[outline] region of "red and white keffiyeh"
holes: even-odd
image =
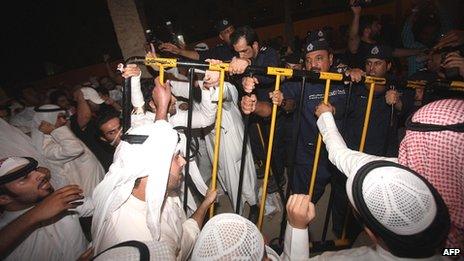
[[[442,131],[423,132],[407,130],[404,138],[400,145],[398,160],[400,164],[407,166],[422,175],[438,190],[448,207],[451,220],[451,229],[446,243],[446,247],[459,248],[464,249],[464,132]],[[464,100],[452,99],[447,99],[431,103],[423,107],[413,115],[412,121],[421,123],[439,125],[448,125],[464,123]]]

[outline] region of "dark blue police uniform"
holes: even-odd
[[[214,59],[224,61],[230,61],[235,55],[236,57],[236,53],[232,48],[232,47],[228,45],[223,43],[224,44],[219,44],[215,46],[215,47],[205,51],[198,51],[200,61],[204,61],[207,59]]]
[[[299,194],[307,194],[309,189],[309,185],[315,153],[316,142],[319,131],[316,124],[317,119],[314,113],[315,108],[323,99],[325,85],[324,81],[319,83],[306,83],[305,87],[303,105],[302,103],[301,116],[302,116],[299,129],[300,134],[296,144],[295,173],[293,177],[293,192]],[[329,169],[329,163],[326,150],[321,150],[313,200],[315,203],[322,196],[325,186],[329,181],[331,176]],[[342,127],[343,112],[345,111],[346,93],[344,86],[340,84],[331,84],[331,88],[329,94],[329,101],[336,109],[335,119],[338,127]],[[282,89],[285,99],[292,99],[298,102],[301,94],[301,83],[290,82],[284,85]]]

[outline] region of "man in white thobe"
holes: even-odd
[[[79,217],[92,216],[93,206],[90,201],[84,200],[81,189],[75,185],[69,185],[55,191],[50,182],[50,172],[45,168],[39,166],[37,161],[31,158],[15,157],[8,157],[0,161],[0,207],[4,210],[0,218],[0,260],[75,260],[87,249],[88,243],[83,234],[79,221]]]
[[[117,243],[129,240],[148,241],[166,241],[176,254],[178,260],[186,260],[192,249],[208,208],[215,199],[215,191],[207,193],[205,199],[189,219],[183,211],[178,192],[182,181],[182,169],[186,162],[184,158],[178,153],[180,149],[178,145],[179,137],[177,133],[167,121],[167,113],[171,95],[169,86],[161,85],[156,79],[156,86],[153,92],[154,104],[157,109],[155,118],[156,122],[149,122],[130,129],[125,140],[121,141],[116,150],[114,161],[104,179],[96,188],[93,195],[96,208],[92,226],[92,234],[96,254]],[[135,143],[131,137],[146,137],[145,141]]]
[[[82,141],[76,137],[66,124],[65,111],[56,105],[43,105],[36,109],[33,119],[32,130],[32,141],[37,150],[41,152],[50,163],[52,169],[60,173],[66,179],[68,184],[75,184],[80,186],[84,191],[84,196],[90,196],[98,183],[102,180],[105,173],[103,168],[98,160]]]

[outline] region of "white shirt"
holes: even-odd
[[[396,158],[388,158],[375,156],[351,150],[347,147],[336,126],[333,116],[330,112],[325,112],[319,117],[317,124],[320,131],[327,150],[329,154],[329,158],[332,163],[347,176],[353,175],[357,172],[359,168],[363,166],[367,163],[376,160],[386,160],[394,162],[398,162]],[[420,259],[400,258],[393,255],[389,252],[379,246],[373,247],[364,247],[356,248],[333,252],[326,252],[318,256],[311,258],[311,260],[355,260],[359,261],[366,260],[435,260],[447,260],[440,256],[433,256],[429,258]]]
[[[119,243],[130,240],[135,240],[145,242],[154,241],[148,228],[146,219],[147,213],[147,206],[146,202],[138,199],[131,194],[129,199],[117,210],[113,214],[103,234],[99,252]],[[195,220],[186,218],[179,197],[168,197],[165,201],[161,216],[161,232],[160,241],[166,242],[169,246],[176,254],[178,260],[186,260],[190,254],[200,231],[199,227]]]
[[[35,112],[33,106],[31,107],[25,107],[24,110],[15,115],[10,118],[10,124],[18,128],[24,133],[26,133],[26,134],[31,132],[32,122],[33,116]]]
[[[79,216],[90,216],[93,212],[93,206],[90,201],[86,201],[83,205],[77,208],[75,212],[66,215],[51,225],[43,226],[35,230],[7,256],[5,260],[16,260],[20,261],[27,260],[75,260],[88,248],[88,243],[82,231],[79,221]],[[5,211],[0,218],[0,228],[4,227],[30,209],[31,208],[19,211]]]
[[[153,241],[152,237],[148,228],[146,219],[147,213],[147,206],[146,202],[138,199],[131,194],[127,201],[117,210],[112,214],[111,219],[102,238],[100,250],[105,250],[119,243],[130,240],[135,240],[143,242]]]
[[[66,178],[68,184],[76,184],[84,190],[84,196],[91,196],[95,187],[103,178],[105,174],[105,171],[96,157],[87,147],[82,141],[77,138],[67,126],[63,126],[52,131],[50,135],[45,135],[42,148],[42,153],[54,168],[55,169],[60,170],[62,176]]]

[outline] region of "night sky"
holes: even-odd
[[[49,74],[54,74],[102,62],[102,55],[108,53],[114,60],[122,57],[114,31],[106,0],[92,0],[36,1],[14,0],[4,4],[1,11],[2,31],[2,56],[6,69],[2,75],[0,82],[1,86],[19,86],[31,81],[44,78]],[[137,0],[144,10],[147,27],[154,29],[162,40],[167,40],[163,35],[164,23],[168,20],[172,21],[176,30],[183,31],[187,44],[217,35],[213,28],[214,23],[219,19],[225,17],[229,18],[237,25],[249,24],[254,27],[284,22],[283,0]],[[287,0],[291,2],[294,21],[310,17],[323,10],[332,12],[347,9],[346,0]],[[388,0],[377,0],[382,3]]]
[[[8,64],[7,69],[2,75],[1,85],[19,81],[23,82],[43,78],[47,75],[46,67],[50,68],[55,73],[102,62],[102,54],[107,53],[116,59],[121,57],[121,52],[118,46],[111,19],[107,8],[106,1],[100,0],[68,1],[26,1],[18,0],[9,2],[8,8],[2,7],[2,27],[3,31],[2,38],[3,42],[2,53],[3,63]]]

